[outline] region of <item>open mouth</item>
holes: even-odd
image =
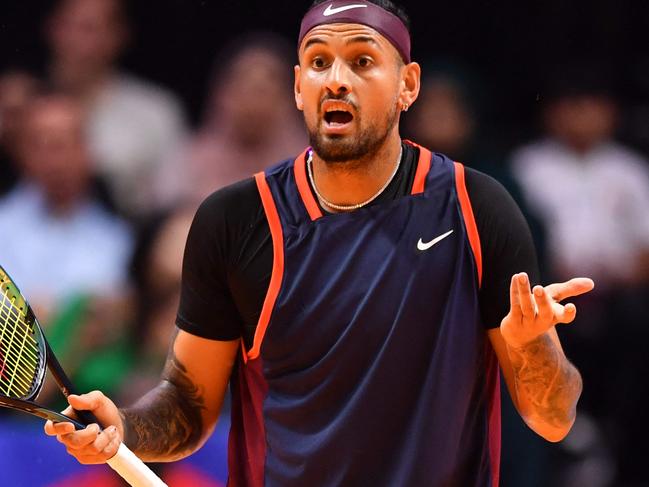
[[[329,99],[324,101],[322,105],[323,117],[326,132],[332,135],[335,134],[342,134],[348,131],[355,117],[354,114],[354,106],[347,102],[333,99]]]
[[[324,118],[325,122],[329,125],[333,126],[337,126],[344,125],[350,123],[353,119],[353,115],[347,111],[337,110],[325,112]]]

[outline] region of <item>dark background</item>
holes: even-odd
[[[622,139],[645,152],[649,151],[649,134],[643,121],[649,113],[649,2],[641,0],[498,0],[456,0],[443,2],[401,1],[412,18],[413,56],[425,66],[453,65],[468,79],[484,130],[510,147],[530,136],[534,129],[538,105],[544,101],[545,79],[567,65],[584,60],[595,63],[610,76],[623,109]],[[130,8],[135,32],[131,46],[122,64],[131,71],[156,81],[173,90],[185,101],[191,120],[196,122],[215,57],[222,47],[238,35],[250,30],[271,30],[282,34],[292,42],[296,39],[301,18],[310,2],[184,0],[139,0],[131,2]],[[41,24],[52,3],[48,0],[3,0],[0,4],[0,69],[15,65],[40,70],[45,57]]]

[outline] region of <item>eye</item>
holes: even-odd
[[[356,61],[356,65],[362,68],[366,68],[371,66],[372,64],[372,60],[370,57],[366,56],[360,56]]]
[[[311,62],[311,66],[316,69],[321,69],[325,67],[326,67],[326,61],[321,57],[315,57]]]

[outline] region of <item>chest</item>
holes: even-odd
[[[347,214],[329,215],[315,221],[299,225],[284,225],[284,267],[280,290],[264,340],[262,354],[270,376],[273,369],[283,375],[287,369],[309,368],[334,355],[339,362],[360,359],[359,350],[368,351],[367,361],[376,350],[388,350],[396,356],[426,343],[426,350],[439,339],[463,341],[463,329],[442,326],[447,310],[466,305],[474,311],[476,291],[475,268],[455,195],[450,191],[433,196],[425,194],[404,198],[392,204]]]

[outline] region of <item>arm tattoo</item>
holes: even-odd
[[[573,421],[576,413],[576,404],[582,388],[581,378],[575,367],[565,358],[549,335],[543,335],[523,347],[516,349],[508,347],[511,363],[514,371],[517,393],[524,395],[533,406],[533,415],[555,427],[564,427]]]
[[[141,399],[132,407],[120,411],[124,425],[124,443],[145,460],[166,461],[173,461],[181,458],[192,452],[200,442],[203,424],[201,412],[205,407],[202,391],[188,377],[186,368],[177,358],[173,350],[174,337],[162,375],[161,383]]]

